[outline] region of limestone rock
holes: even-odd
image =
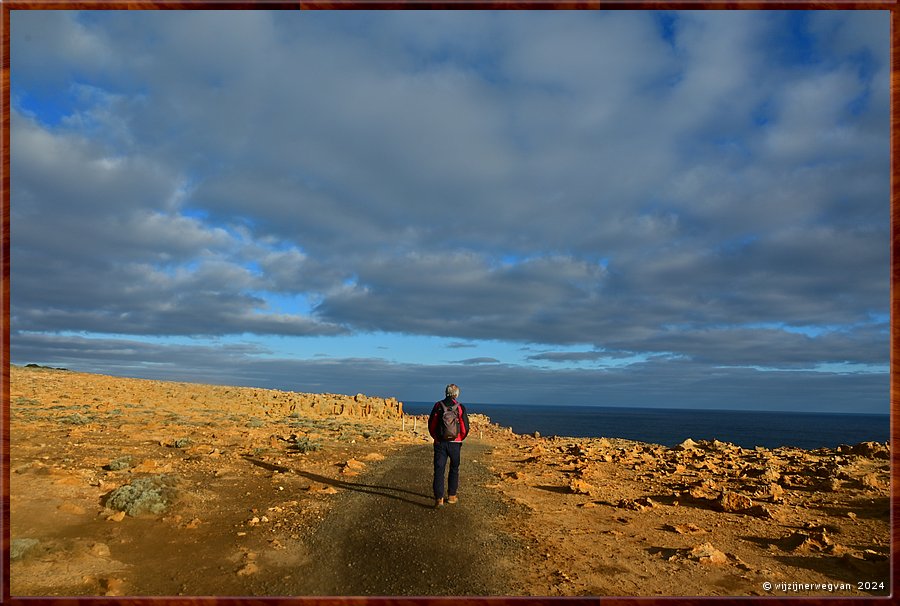
[[[817,553],[826,552],[834,543],[827,535],[825,528],[820,528],[810,532],[805,532],[797,531],[779,541],[778,543],[782,550],[791,552],[804,553]]]
[[[569,483],[569,488],[572,493],[577,494],[591,495],[595,489],[592,485],[588,483],[583,480],[575,478]]]
[[[731,513],[738,512],[742,512],[749,509],[754,505],[752,500],[748,497],[734,492],[724,491],[716,503],[722,511]]]
[[[703,564],[720,565],[726,564],[728,560],[726,554],[717,549],[711,544],[707,542],[693,547],[688,553],[688,558],[698,561]]]
[[[701,534],[706,532],[706,531],[692,523],[681,525],[664,525],[663,529],[680,534]]]
[[[355,459],[348,459],[344,464],[344,469],[349,469],[355,471],[360,471],[366,467],[366,464],[362,462]]]
[[[861,480],[862,485],[867,488],[874,489],[878,490],[884,488],[884,485],[875,473],[871,473],[864,476]]]
[[[699,447],[698,443],[689,438],[673,448],[676,450],[683,451],[688,450],[695,450]]]
[[[890,450],[884,445],[877,442],[864,442],[854,446],[850,449],[850,453],[868,458],[889,459],[890,457]]]

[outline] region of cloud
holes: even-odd
[[[527,360],[538,361],[545,361],[561,363],[570,362],[597,361],[627,357],[629,354],[601,351],[581,351],[579,352],[545,352],[538,354],[527,356]]]
[[[599,362],[617,355],[719,367],[773,368],[795,371],[839,363],[879,366],[888,360],[886,323],[890,284],[889,23],[879,11],[691,11],[667,13],[666,33],[655,13],[430,13],[100,12],[35,11],[11,16],[12,328],[29,334],[78,332],[125,335],[356,335],[369,332],[449,338],[451,348],[501,341],[534,347],[521,372],[537,372],[530,362]],[[485,360],[507,359],[479,346]],[[455,365],[491,370],[495,363]]]
[[[457,364],[472,365],[487,364],[499,364],[500,362],[498,359],[489,357],[477,357],[456,361],[452,363]]]
[[[478,346],[473,343],[457,342],[451,342],[444,346],[449,349],[470,348],[474,348]]]

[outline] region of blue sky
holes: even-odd
[[[885,11],[697,11],[521,12],[11,11],[11,93],[12,359],[107,374],[433,400],[453,381],[469,401],[703,408],[888,412],[889,315],[889,13]]]

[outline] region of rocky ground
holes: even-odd
[[[345,528],[365,528],[368,508],[375,503],[383,519],[398,518],[412,541],[436,524],[429,505],[430,473],[405,463],[428,455],[422,418],[401,417],[402,406],[397,400],[125,379],[40,368],[10,368],[11,595],[265,595],[320,591],[307,578],[323,559],[340,566],[359,560],[347,545],[365,544],[365,535],[346,541],[330,540]],[[490,584],[516,595],[697,595],[858,596],[890,594],[890,454],[885,444],[868,443],[831,450],[745,449],[719,442],[686,443],[674,448],[610,439],[583,440],[519,436],[473,413],[473,431],[463,459],[463,486],[456,516],[467,537],[493,537],[456,546],[504,561]],[[395,547],[381,558],[422,560],[422,553]],[[434,595],[467,594],[457,585],[431,588]],[[342,577],[332,575],[328,593],[335,593]],[[472,483],[467,505],[465,479]],[[322,552],[342,544],[340,553]]]

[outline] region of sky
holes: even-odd
[[[459,385],[463,402],[888,413],[890,288],[889,11],[741,11],[664,12],[374,11],[11,11],[11,338],[11,360],[123,376],[436,401],[450,381]]]

